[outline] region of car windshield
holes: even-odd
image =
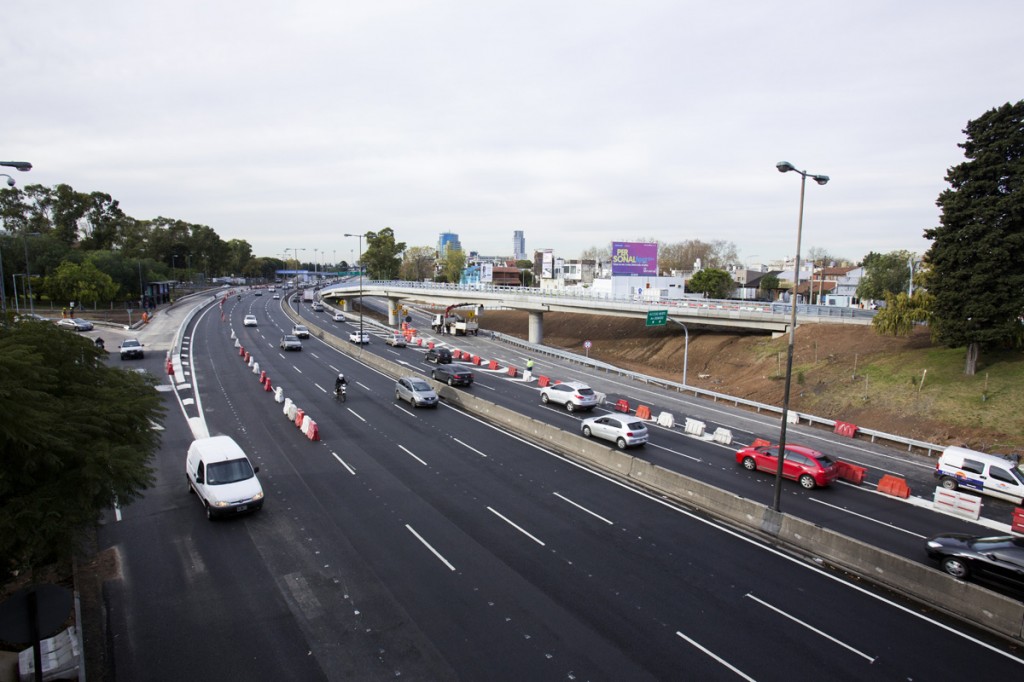
[[[133,340],[129,339],[130,340],[126,340],[122,343],[122,347],[126,348],[131,347],[136,347],[140,345],[140,344],[137,340]]]
[[[223,462],[215,463],[211,463],[207,468],[207,472],[206,483],[210,485],[217,485],[233,483],[251,478],[254,474],[252,467],[247,459],[236,459]]]
[[[420,380],[412,381],[411,380],[410,384],[413,390],[419,392],[423,392],[431,390],[430,386],[424,381]]]
[[[286,342],[298,342],[298,338],[292,335],[288,335],[284,337]]]
[[[298,331],[304,331],[308,329],[303,325],[296,325],[295,328]]]
[[[969,543],[977,552],[988,552],[1013,548],[1021,548],[1024,544],[1024,539],[1017,538],[1010,536],[998,536],[992,537],[976,538]]]

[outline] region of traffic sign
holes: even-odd
[[[667,324],[668,314],[668,310],[652,310],[648,312],[646,320],[646,326],[663,326]]]
[[[584,349],[588,349],[592,347],[592,342],[589,340],[585,340],[583,343]]]

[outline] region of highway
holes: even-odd
[[[394,401],[394,381],[314,338],[300,352],[282,353],[276,344],[292,325],[273,298],[249,295],[208,308],[186,332],[187,386],[166,394],[169,410],[154,486],[138,503],[110,515],[100,533],[100,544],[118,551],[122,580],[108,583],[106,599],[116,679],[404,679],[573,680],[711,679],[950,679],[983,668],[988,676],[1019,675],[1023,661],[1007,646],[743,534],[511,436],[449,406],[417,410]],[[235,438],[257,463],[267,496],[265,509],[254,515],[210,523],[185,487],[184,454],[192,437],[188,422]],[[762,499],[770,495],[771,477],[749,474],[730,461],[732,451],[657,430],[642,455],[663,458],[704,478],[713,475]],[[878,505],[877,513],[889,513],[881,496],[842,486],[809,494],[792,483],[783,502],[796,513],[814,512],[858,528],[865,524],[820,503],[824,492],[837,507]],[[538,405],[535,389],[505,377],[479,372],[473,390],[571,428],[576,417]],[[233,334],[279,387],[318,421],[320,441],[306,440],[241,359]],[[364,352],[388,353],[407,362],[410,372],[429,372],[414,348],[390,349],[376,338]],[[329,395],[337,370],[349,377],[349,400],[341,405]],[[242,327],[241,317],[256,313],[259,327]]]

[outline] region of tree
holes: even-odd
[[[466,264],[466,260],[465,253],[461,250],[448,248],[443,259],[441,269],[441,281],[453,283],[459,283]]]
[[[362,256],[362,263],[366,268],[369,279],[388,280],[397,278],[401,267],[401,260],[400,256],[406,248],[405,242],[396,242],[392,228],[387,227],[378,232],[369,232],[365,233],[366,249]]]
[[[735,290],[736,285],[729,273],[719,269],[709,268],[697,272],[686,282],[687,291],[701,293],[710,298],[727,298]]]
[[[411,281],[429,281],[434,274],[435,248],[428,246],[408,247],[404,252],[399,274],[400,279]]]
[[[91,261],[80,265],[67,260],[59,266],[53,274],[46,277],[43,286],[51,299],[57,301],[97,303],[112,300],[117,294],[118,286],[109,275],[100,271]]]
[[[904,250],[899,250],[884,254],[870,252],[864,258],[862,263],[865,273],[856,291],[858,298],[862,299],[884,299],[888,296],[908,291],[911,270],[910,261],[914,256],[911,252]]]
[[[759,291],[762,297],[771,300],[774,291],[778,290],[780,285],[780,281],[777,275],[773,273],[768,273],[761,277],[759,284]]]
[[[966,346],[965,375],[974,375],[981,349],[1019,343],[1024,300],[1024,176],[1024,104],[1023,100],[990,110],[965,127],[966,142],[959,144],[968,160],[951,168],[945,178],[950,187],[939,194],[940,226],[926,230],[923,235],[933,242],[925,258],[932,270],[929,279],[930,293],[934,296],[931,317],[933,338],[949,347]]]
[[[106,366],[91,340],[61,330],[48,323],[25,322],[0,328],[0,412],[5,415],[0,428],[0,551],[3,579],[10,578],[11,571],[43,565],[73,549],[82,531],[97,523],[103,510],[115,504],[127,505],[155,480],[149,463],[158,446],[159,432],[153,428],[164,410],[153,379],[134,372]]]
[[[926,321],[929,316],[930,295],[921,291],[915,291],[912,297],[905,292],[900,292],[896,294],[885,293],[885,306],[879,310],[872,320],[872,324],[878,334],[897,336],[908,336],[913,330],[915,323]]]

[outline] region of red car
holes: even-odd
[[[806,489],[827,486],[838,477],[838,465],[829,456],[805,446],[787,444],[783,467],[783,477],[797,481]],[[778,465],[778,444],[773,445],[743,448],[736,453],[736,462],[750,471],[758,470],[776,474]]]

